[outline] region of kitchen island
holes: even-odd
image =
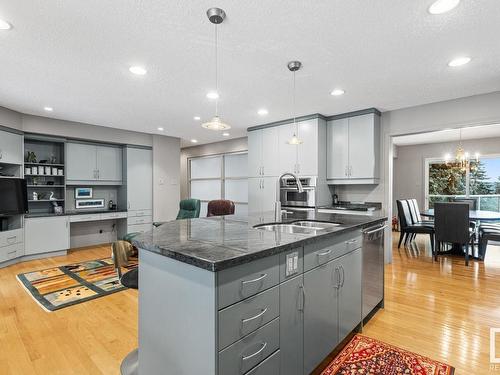
[[[318,213],[313,211],[295,211],[283,215],[282,224],[292,224],[275,226],[264,225],[260,222],[273,223],[273,213],[245,217],[229,216],[168,222],[135,239],[134,243],[139,249],[139,374],[186,374],[233,375],[240,374],[263,375],[271,374],[304,375],[313,371],[334,348],[354,330],[361,327],[363,318],[375,307],[383,305],[383,253],[378,252],[378,262],[363,262],[364,237],[383,232],[384,217]],[[381,291],[368,307],[363,307],[364,274],[378,275],[368,287]]]

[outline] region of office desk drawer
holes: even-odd
[[[2,247],[24,242],[23,229],[14,229],[16,230],[11,230],[0,232],[0,247]]]
[[[147,224],[153,223],[152,222],[152,217],[150,216],[143,216],[139,217],[128,217],[128,225]]]
[[[3,247],[0,248],[0,262],[2,262],[19,257],[23,255],[24,255],[24,244],[22,243],[18,243],[16,244],[15,244]]]
[[[118,219],[127,218],[127,212],[111,212],[109,213],[102,213],[100,214],[101,218],[101,220],[107,220]]]
[[[98,221],[101,219],[101,215],[99,214],[92,214],[84,215],[86,214],[82,214],[80,215],[71,215],[69,218],[70,222],[79,222],[94,221]]]

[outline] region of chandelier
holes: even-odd
[[[476,165],[479,161],[479,157],[480,155],[477,151],[472,159],[470,153],[465,150],[462,144],[462,129],[459,129],[459,143],[456,149],[455,153],[455,157],[454,164],[457,164],[458,167],[463,170],[474,169],[476,168]],[[451,161],[451,154],[445,154],[445,161],[448,165]],[[472,162],[476,162],[473,165]]]

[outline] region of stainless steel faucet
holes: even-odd
[[[281,209],[280,193],[281,183],[283,177],[289,176],[294,178],[295,180],[298,192],[301,193],[304,191],[300,180],[295,174],[288,172],[286,172],[279,177],[277,181],[276,191],[275,212],[275,221],[280,223],[282,214]]]

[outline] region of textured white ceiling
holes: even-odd
[[[445,130],[438,131],[395,137],[393,139],[394,144],[399,146],[423,144],[438,143],[460,141],[460,129],[447,129]],[[500,124],[492,124],[494,125],[478,126],[463,128],[461,136],[462,140],[473,139],[483,139],[500,137]]]
[[[50,117],[152,133],[160,126],[165,128],[164,134],[181,137],[185,141],[195,137],[201,143],[222,140],[222,134],[203,129],[192,118],[197,114],[205,120],[213,115],[213,105],[204,95],[213,87],[213,29],[204,12],[211,6],[221,6],[229,15],[220,29],[221,55],[221,116],[233,126],[231,137],[244,136],[246,127],[291,117],[291,75],[285,67],[289,60],[300,59],[304,68],[297,73],[297,115],[303,115],[318,112],[327,115],[370,107],[387,110],[500,90],[500,51],[498,40],[500,33],[500,0],[465,0],[451,13],[434,17],[426,11],[432,0],[315,0],[231,1],[111,0],[59,1],[53,0],[5,0],[0,5],[0,16],[15,25],[12,31],[0,33],[1,68],[0,73],[0,105],[31,114],[44,115],[43,106],[55,107]],[[447,68],[449,59],[462,54],[472,55],[473,60],[469,65],[456,69]],[[130,75],[128,67],[135,64],[147,66],[148,74],[142,77]],[[328,95],[334,87],[343,87],[347,92],[342,98]],[[269,116],[259,117],[256,111],[263,106],[269,110]]]

